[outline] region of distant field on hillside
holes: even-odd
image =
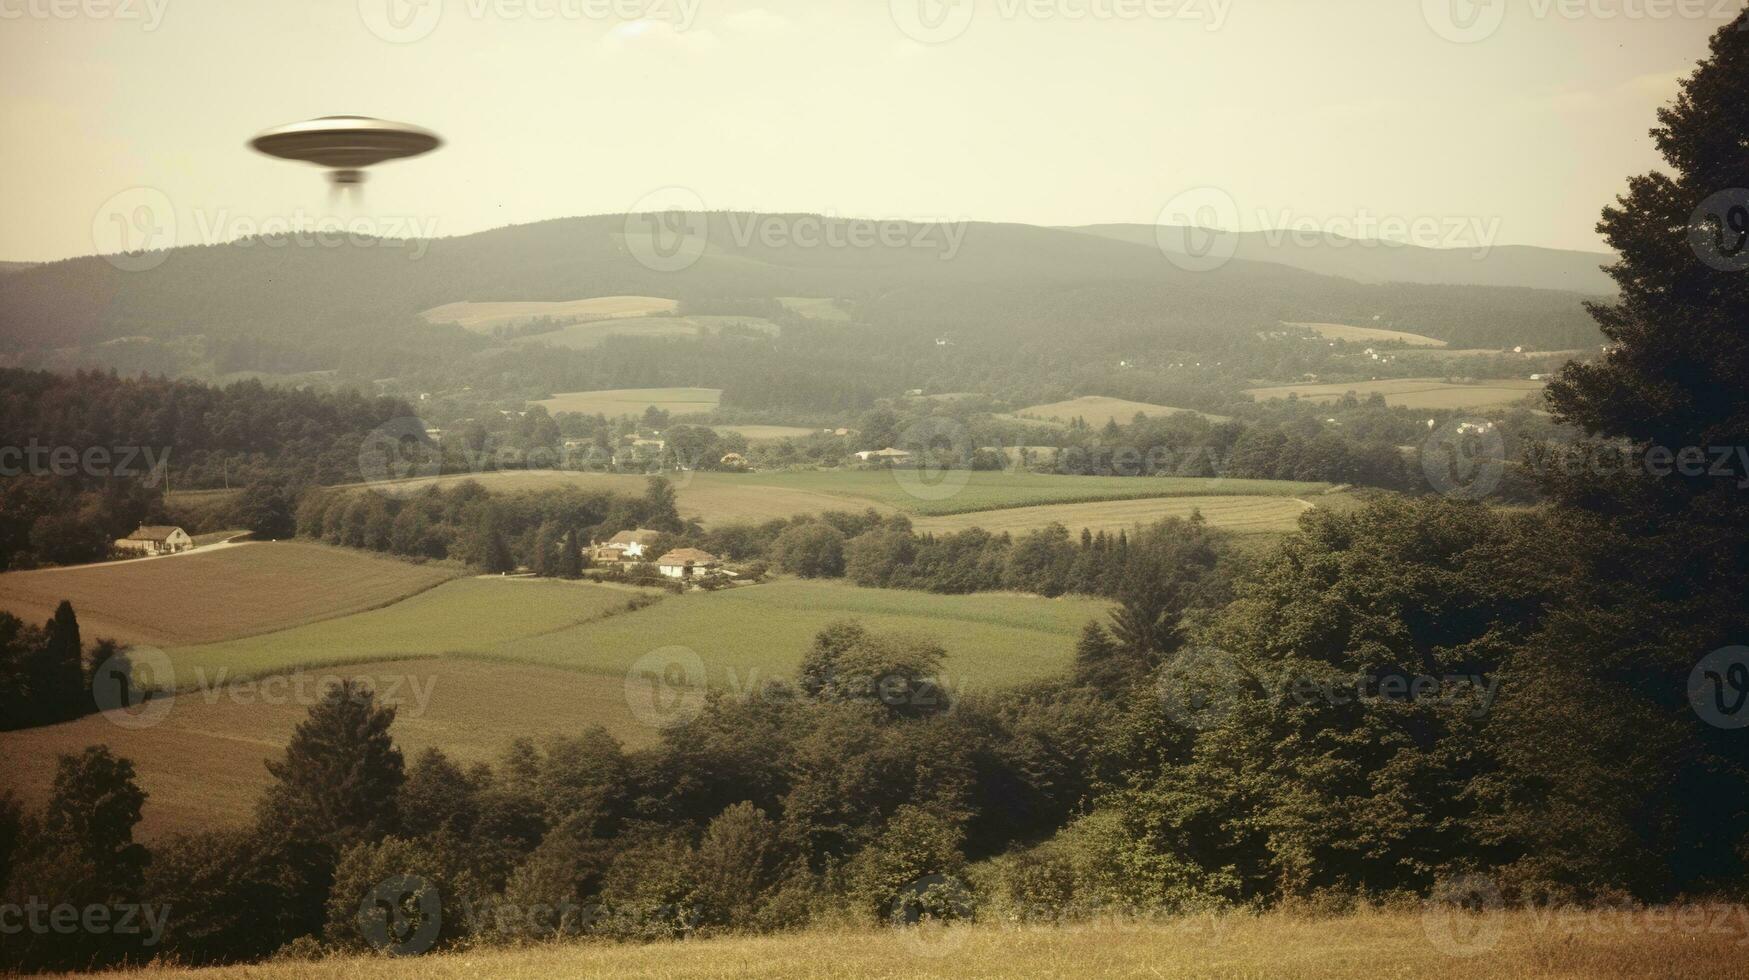
[[[0,608],[30,621],[45,621],[62,598],[72,601],[87,641],[103,637],[161,646],[201,643],[283,629],[314,620],[368,610],[424,590],[458,574],[455,569],[436,565],[423,566],[353,550],[303,542],[252,543],[151,560],[0,574]]]
[[[1385,329],[1329,323],[1299,322],[1284,322],[1284,326],[1307,328],[1328,339],[1351,342],[1374,343],[1396,342],[1414,346],[1440,348],[1448,346],[1446,341],[1409,332]]]
[[[180,688],[224,669],[232,676],[261,674],[317,664],[350,663],[415,656],[482,654],[500,650],[523,639],[568,627],[621,609],[639,590],[557,580],[498,577],[471,577],[449,582],[388,606],[280,631],[210,644],[174,647],[168,650]]]
[[[1429,378],[1415,378],[1327,384],[1298,384],[1247,389],[1246,393],[1261,401],[1296,394],[1302,400],[1321,403],[1340,400],[1346,393],[1352,392],[1363,399],[1376,392],[1382,394],[1389,405],[1424,409],[1472,409],[1508,405],[1541,391],[1545,382],[1513,379],[1491,380],[1474,384],[1455,384]]]
[[[672,312],[677,306],[676,300],[646,296],[608,296],[566,301],[499,301],[450,303],[424,311],[421,316],[431,323],[454,323],[474,332],[490,335],[494,327],[525,322],[539,317],[600,319],[641,316],[645,314]]]
[[[674,597],[635,612],[618,615],[500,647],[497,655],[516,661],[622,676],[637,659],[659,648],[679,646],[696,652],[705,668],[708,686],[734,690],[759,681],[791,678],[814,634],[830,622],[853,617],[877,631],[898,631],[933,640],[948,650],[945,668],[950,684],[982,688],[1008,685],[1048,675],[1068,666],[1078,632],[1088,620],[1102,617],[1110,605],[1103,600],[991,594],[948,596],[912,591],[862,588],[840,581],[784,579],[756,586]]]
[[[1206,496],[1202,497],[1176,497],[1023,507],[915,519],[914,526],[919,532],[948,533],[978,527],[993,533],[1022,533],[1060,522],[1074,534],[1085,528],[1092,531],[1117,531],[1169,517],[1187,517],[1198,511],[1211,526],[1239,533],[1284,533],[1296,529],[1299,515],[1309,508],[1306,503],[1292,497],[1240,496]]]
[[[831,510],[859,510],[870,507],[885,512],[899,511],[914,515],[942,515],[1051,504],[1184,496],[1293,496],[1322,492],[1328,484],[1221,478],[1083,476],[1009,471],[954,471],[946,474],[901,470],[815,470],[750,473],[693,472],[672,474],[682,516],[697,517],[706,525],[770,519]],[[631,474],[607,474],[544,470],[459,475],[404,481],[413,486],[434,482],[447,486],[471,478],[490,489],[504,491],[571,485],[634,494],[643,492],[647,478]],[[942,476],[966,482],[956,490],[941,482]]]
[[[743,436],[751,442],[776,441],[792,438],[802,438],[821,431],[820,428],[774,425],[718,425],[711,428],[720,434],[736,433]]]
[[[311,670],[302,676],[301,686],[308,696],[298,700],[290,677],[284,685],[221,685],[179,696],[158,725],[126,730],[98,714],[56,725],[0,734],[0,754],[11,760],[0,772],[0,789],[13,789],[30,805],[40,804],[50,791],[58,753],[75,753],[92,744],[105,744],[134,762],[141,786],[148,794],[138,835],[148,840],[174,833],[243,825],[250,820],[255,800],[270,781],[264,762],[279,757],[294,727],[308,715],[308,702],[333,676],[368,678],[377,691],[398,705],[392,734],[410,764],[423,749],[436,746],[461,763],[495,760],[516,736],[579,732],[598,723],[633,748],[651,743],[658,732],[631,715],[623,678],[530,666],[451,659],[423,659]]]
[[[1136,414],[1152,417],[1171,415],[1183,411],[1189,411],[1214,421],[1224,421],[1225,417],[1184,409],[1100,396],[1084,396],[1066,401],[1031,406],[1019,409],[1010,416],[1024,421],[1038,421],[1068,423],[1077,418],[1084,419],[1091,427],[1102,427],[1112,420],[1125,426],[1132,422]]]
[[[604,390],[558,394],[552,398],[537,402],[551,413],[570,412],[605,415],[611,417],[640,415],[651,405],[678,415],[714,411],[720,403],[721,390],[708,388],[645,388]]]
[[[720,316],[660,317],[643,316],[598,320],[568,325],[558,330],[514,338],[510,343],[520,347],[543,345],[576,349],[586,349],[596,346],[609,336],[656,337],[695,337],[701,334],[716,335],[726,326],[744,326],[768,335],[776,335],[782,328],[768,320],[756,317]]]
[[[1000,921],[917,928],[828,928],[766,935],[636,943],[554,942],[513,949],[485,948],[416,957],[348,956],[207,970],[156,968],[140,976],[194,980],[246,977],[258,980],[551,980],[579,977],[611,977],[632,980],[710,980],[752,975],[771,980],[890,980],[901,977],[953,977],[968,980],[1092,977],[1144,980],[1215,980],[1219,978],[1270,978],[1274,980],[1351,980],[1358,977],[1424,980],[1461,976],[1473,980],[1622,980],[1657,976],[1721,980],[1741,976],[1741,929],[1726,905],[1648,909],[1644,916],[1609,910],[1515,908],[1478,913],[1430,907],[1324,915],[1282,912],[1130,918],[1099,914],[1092,921],[1021,925]]]
[[[840,307],[834,299],[813,297],[778,297],[779,302],[791,311],[810,319],[842,322],[850,320],[849,314]]]

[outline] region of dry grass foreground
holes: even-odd
[[[153,967],[123,976],[211,978],[246,977],[256,980],[443,980],[544,980],[561,977],[662,978],[844,978],[942,977],[965,978],[1269,978],[1273,980],[1464,977],[1485,980],[1610,980],[1633,977],[1679,977],[1707,980],[1742,977],[1745,931],[1741,911],[1709,910],[1685,926],[1680,916],[1689,910],[1657,910],[1621,916],[1523,910],[1475,914],[1432,910],[1357,913],[1332,919],[1291,915],[1200,917],[1138,925],[1111,923],[1062,927],[985,925],[922,930],[818,930],[774,936],[631,945],[569,943],[398,959],[370,956],[199,970]]]
[[[204,643],[283,629],[315,620],[352,614],[391,603],[456,577],[458,570],[437,565],[418,565],[361,551],[303,542],[250,543],[153,559],[0,574],[0,608],[31,622],[46,621],[62,598],[71,601],[79,617],[82,636],[88,641],[103,638],[162,646]]]

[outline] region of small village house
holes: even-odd
[[[172,554],[195,547],[192,539],[181,527],[165,525],[142,525],[128,536],[113,543],[116,550],[144,555]]]
[[[663,576],[678,579],[686,579],[709,572],[721,570],[721,562],[714,555],[696,548],[680,548],[665,553],[657,559],[658,572]]]
[[[649,529],[634,529],[619,532],[594,548],[594,556],[597,561],[614,562],[648,560],[649,550],[659,538],[661,532]]]

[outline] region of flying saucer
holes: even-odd
[[[329,177],[337,187],[362,184],[365,168],[391,160],[417,156],[441,146],[443,141],[435,134],[415,125],[367,117],[343,115],[322,117],[269,129],[252,139],[249,145],[257,151],[271,156],[310,163],[329,168]]]

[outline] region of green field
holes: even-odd
[[[1188,411],[1213,421],[1225,421],[1226,417],[1185,409],[1100,396],[1083,396],[1075,399],[1026,407],[1002,417],[1023,421],[1067,424],[1078,418],[1096,429],[1114,421],[1121,425],[1129,425],[1137,414],[1149,417],[1160,417]]]
[[[1285,385],[1247,389],[1245,393],[1260,401],[1296,395],[1302,402],[1323,403],[1338,401],[1351,391],[1363,400],[1374,393],[1383,395],[1387,404],[1396,407],[1427,409],[1477,409],[1510,405],[1542,391],[1545,382],[1513,379],[1491,380],[1468,384],[1459,384],[1431,378],[1411,378],[1342,383]]]
[[[430,323],[453,323],[473,332],[490,335],[495,327],[519,324],[541,317],[560,319],[580,318],[586,320],[638,317],[649,314],[673,312],[677,305],[676,300],[644,296],[608,296],[568,301],[496,301],[451,303],[424,311],[421,316]]]
[[[1408,332],[1394,330],[1329,323],[1299,322],[1283,322],[1284,326],[1306,328],[1327,339],[1361,343],[1400,343],[1417,347],[1443,348],[1448,345],[1446,341]]]
[[[719,434],[739,434],[751,442],[765,442],[801,438],[821,432],[821,428],[775,425],[719,425],[711,427]]]
[[[284,629],[327,617],[343,616],[391,603],[455,577],[460,569],[440,564],[418,565],[365,552],[300,541],[229,545],[164,557],[93,565],[0,574],[0,608],[29,621],[45,621],[61,599],[72,601],[86,639],[106,638],[164,646],[208,642]]]
[[[791,311],[807,318],[824,321],[847,322],[850,318],[849,314],[839,306],[834,299],[813,297],[778,297],[778,301]]]
[[[783,580],[752,587],[675,597],[638,611],[500,646],[492,655],[510,660],[622,676],[637,659],[659,648],[681,646],[696,652],[704,663],[709,686],[744,691],[748,684],[773,679],[791,679],[815,632],[833,620],[856,618],[873,630],[901,632],[932,640],[946,648],[945,674],[954,688],[986,688],[1011,684],[1055,673],[1068,665],[1077,635],[1087,620],[1101,617],[1110,606],[1104,600],[992,594],[946,596],[900,590],[867,589],[837,581]]]
[[[225,670],[231,676],[251,676],[305,666],[445,655],[465,656],[499,653],[530,637],[566,628],[622,608],[639,590],[547,579],[477,577],[455,580],[383,608],[238,640],[171,648],[168,652],[178,675],[178,688]]]
[[[781,328],[767,319],[755,317],[717,316],[662,317],[640,316],[597,320],[568,325],[557,330],[515,338],[510,343],[523,347],[543,345],[576,349],[586,349],[596,346],[609,336],[654,337],[695,337],[701,334],[716,335],[726,326],[735,325],[745,326],[769,335],[776,335]]]
[[[650,405],[677,415],[715,411],[720,402],[721,390],[706,388],[645,388],[602,390],[559,394],[538,403],[551,413],[574,412],[593,415],[600,414],[610,417],[641,415]]]
[[[913,523],[918,532],[949,533],[976,527],[995,533],[1020,533],[1057,522],[1074,532],[1086,530],[1114,532],[1171,517],[1187,518],[1197,512],[1212,526],[1240,534],[1279,534],[1294,531],[1300,515],[1313,505],[1295,497],[1267,496],[1208,496],[1200,497],[1175,497],[1022,507],[918,518]]]
[[[752,473],[690,472],[668,474],[676,486],[681,514],[712,525],[735,521],[759,521],[831,510],[874,508],[883,512],[901,512],[917,516],[938,516],[1054,504],[1174,497],[1243,496],[1292,497],[1323,492],[1329,484],[1224,478],[1085,476],[1007,471],[953,471],[949,473],[871,469],[867,470],[806,470]],[[645,476],[544,470],[448,476],[407,481],[408,485],[451,485],[469,479],[497,491],[537,489],[567,484],[632,494],[644,492]]]

